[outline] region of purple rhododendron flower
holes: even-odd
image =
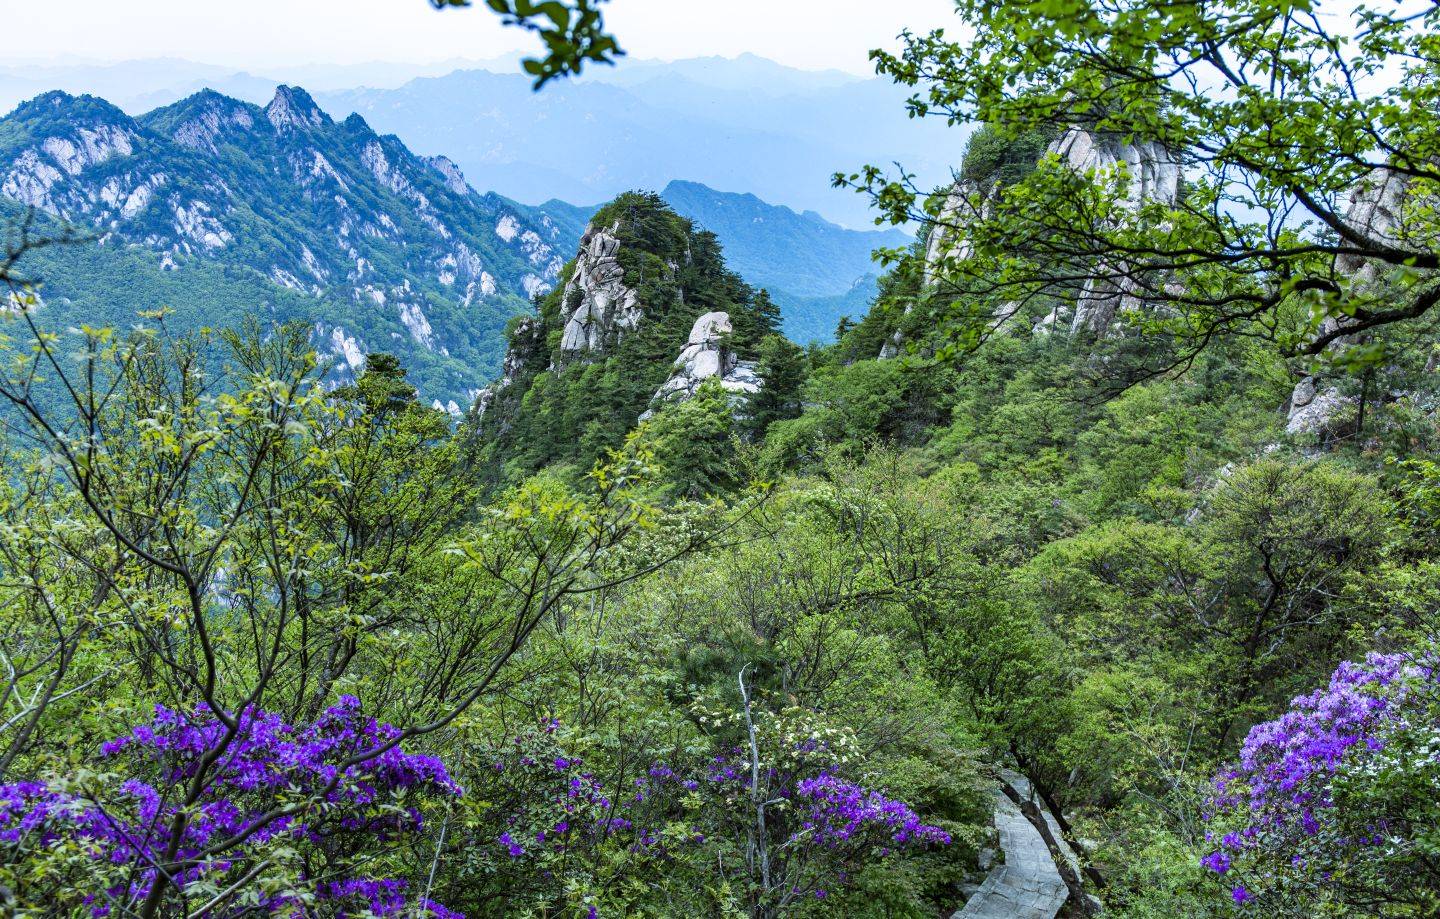
[[[458,795],[463,792],[437,757],[405,752],[396,742],[401,730],[365,716],[356,697],[344,696],[309,725],[293,725],[254,706],[226,715],[235,731],[203,704],[189,714],[156,705],[153,720],[101,745],[101,756],[124,761],[146,776],[121,782],[114,801],[101,804],[32,781],[0,786],[0,844],[75,842],[94,857],[118,866],[134,866],[134,882],[105,892],[109,902],[134,902],[145,898],[155,880],[157,863],[171,862],[171,883],[181,890],[226,872],[270,841],[313,842],[347,833],[379,841],[422,827],[421,812],[412,806],[399,810],[391,805],[405,792]],[[327,882],[314,892],[321,899],[360,901],[372,915],[414,914],[399,880],[355,878]],[[182,812],[179,840],[171,839],[187,786],[205,763],[201,796]],[[273,813],[279,803],[310,798],[328,805],[300,817]],[[453,919],[459,915],[427,900],[418,907],[433,915]],[[112,905],[97,899],[91,902],[92,916],[109,915]],[[216,845],[226,857],[201,855]]]

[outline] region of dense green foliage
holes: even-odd
[[[1423,51],[1412,82],[1374,98],[1333,98],[1322,79],[1346,49],[1300,7],[1052,6],[974,3],[959,8],[981,30],[972,48],[929,35],[881,64],[904,79],[933,81],[928,106],[997,118],[972,140],[958,175],[978,223],[945,218],[950,193],[923,195],[927,235],[881,281],[875,306],[827,347],[800,348],[777,333],[777,305],[726,268],[718,241],[648,193],[627,193],[592,216],[606,237],[508,329],[506,369],[459,430],[419,400],[401,359],[376,352],[350,386],[326,388],[305,327],[252,322],[223,333],[41,328],[48,306],[10,309],[0,389],[8,424],[0,508],[0,898],[20,914],[199,914],[562,916],[926,917],[951,913],[980,881],[999,779],[1018,770],[1036,793],[1014,803],[1056,858],[1071,915],[1173,916],[1430,916],[1438,904],[1435,749],[1440,733],[1440,478],[1436,338],[1417,305],[1433,287],[1425,238],[1433,110]],[[1245,156],[1253,194],[1301,197],[1311,182],[1333,193],[1367,169],[1355,146],[1384,139],[1411,192],[1395,245],[1341,229],[1306,241],[1293,223],[1247,228],[1221,209],[1214,175],[1176,184],[1176,201],[1122,199],[1124,171],[1101,182],[1040,154],[1074,115],[1108,142],[1130,121],[1174,147],[1213,145],[1206,168]],[[1166,267],[1173,311],[1144,298],[1098,329],[1037,321],[1094,287],[1069,239],[1145,257],[1156,233],[1198,261]],[[680,398],[652,405],[698,315],[726,311],[734,329],[717,346],[754,365],[757,390],[727,389],[714,372]],[[1277,78],[1218,101],[1146,79],[1115,83],[1166,59]],[[1324,425],[1289,425],[1296,381],[1316,369],[1287,359],[1344,339],[1350,358],[1330,367]],[[586,328],[582,347],[565,330],[590,291],[621,278],[636,311]],[[1407,20],[1365,13],[1358,62],[1374,70],[1432,11]],[[899,215],[919,194],[900,183],[870,186]],[[930,260],[937,230],[967,244]]]
[[[256,706],[303,725],[346,699],[399,730],[407,754],[441,761],[463,795],[398,792],[419,817],[383,847],[266,842],[226,850],[220,867],[177,849],[173,869],[213,875],[215,883],[137,888],[177,907],[182,898],[311,897],[314,864],[356,898],[377,878],[469,915],[929,916],[960,905],[989,835],[990,777],[998,765],[1024,772],[1084,858],[1084,885],[1120,916],[1224,914],[1237,881],[1200,865],[1215,849],[1204,819],[1210,777],[1228,768],[1248,731],[1365,651],[1425,648],[1435,634],[1436,435],[1425,390],[1370,405],[1361,437],[1319,443],[1281,432],[1289,378],[1273,352],[1223,342],[1182,374],[1138,385],[1112,401],[1089,399],[1093,339],[1056,334],[1000,336],[962,365],[874,356],[895,331],[918,335],[904,308],[920,282],[900,268],[883,282],[891,296],[831,347],[802,350],[774,333],[773,308],[725,268],[716,244],[650,195],[624,196],[601,211],[646,311],[641,324],[590,355],[559,352],[563,287],[510,329],[514,376],[472,426],[453,434],[442,413],[421,407],[399,361],[375,354],[355,385],[325,392],[301,330],[253,330],[215,339],[72,332],[34,350],[17,315],[4,391],[18,411],[1,549],[10,578],[6,649],[16,666],[0,758],[3,776],[128,814],[127,775],[97,745],[149,720],[152,705]],[[952,840],[945,846],[800,846],[788,800],[830,780],[881,790]],[[754,361],[767,385],[740,403],[713,381],[635,425],[699,313],[719,308],[736,316],[732,347]],[[73,901],[94,836],[65,847],[23,834],[0,875],[21,908]],[[76,389],[68,414],[53,415],[31,381],[65,372]],[[746,769],[771,762],[768,823],[757,824]],[[80,351],[98,374],[86,381],[48,358]],[[1269,893],[1244,908],[1288,916],[1297,902]],[[1414,896],[1364,907],[1386,915],[1416,915]],[[328,915],[351,900],[317,898],[313,914]],[[1401,772],[1392,787],[1411,788],[1425,777]],[[280,806],[310,814],[304,794]]]

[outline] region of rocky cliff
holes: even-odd
[[[755,364],[760,341],[776,329],[778,319],[772,303],[727,269],[717,238],[676,214],[658,194],[628,193],[597,210],[581,239],[574,259],[561,271],[562,284],[538,301],[535,315],[512,324],[502,376],[479,394],[469,419],[484,475],[518,475],[560,462],[587,468],[605,449],[618,447],[642,416],[692,396],[702,383],[713,378],[739,398],[760,390]]]
[[[1179,162],[1159,144],[1151,141],[1130,141],[1101,135],[1073,126],[1047,148],[1047,155],[1055,155],[1067,167],[1078,173],[1094,176],[1096,181],[1110,181],[1117,173],[1125,176],[1123,207],[1132,210],[1149,201],[1172,205],[1178,200],[1180,173]],[[1105,335],[1120,314],[1145,308],[1143,298],[1134,282],[1127,278],[1124,263],[1105,266],[1106,273],[1117,280],[1087,281],[1076,300],[1070,324],[1070,334]],[[1048,320],[1051,326],[1064,318],[1057,314]]]
[[[962,229],[967,222],[992,217],[1000,193],[1006,185],[1034,169],[1036,159],[1030,136],[1008,144],[1007,148],[997,153],[998,139],[986,133],[973,141],[957,178],[941,204],[926,240],[922,284],[928,289],[939,282],[947,268],[969,257],[970,245]],[[1067,168],[1105,183],[1121,172],[1125,177],[1124,208],[1133,209],[1146,202],[1174,203],[1178,198],[1181,172],[1177,159],[1156,142],[1124,140],[1073,126],[1047,142],[1040,157],[1054,157]],[[1088,282],[1072,303],[1059,305],[1037,325],[1040,332],[1067,328],[1071,334],[1104,335],[1121,312],[1142,308],[1144,304],[1133,284],[1118,282]],[[897,330],[881,349],[881,359],[897,355],[903,345],[903,331]],[[1123,266],[1115,265],[1108,273],[1117,277],[1124,275]],[[1029,156],[1029,162],[1016,160]]]

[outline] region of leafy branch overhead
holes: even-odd
[[[485,5],[501,17],[506,25],[517,26],[537,34],[543,43],[545,52],[542,57],[528,58],[523,62],[524,70],[535,78],[535,88],[539,89],[552,79],[580,74],[586,62],[613,64],[616,57],[625,55],[614,36],[606,32],[601,7],[603,0],[485,0]],[[429,0],[437,9],[472,6],[472,0]]]
[[[878,71],[912,88],[911,114],[985,126],[986,138],[1015,143],[1037,131],[1056,140],[1021,176],[1000,174],[956,188],[966,200],[949,204],[904,176],[872,169],[836,179],[870,194],[892,220],[916,220],[955,239],[951,257],[928,271],[939,280],[934,309],[953,346],[967,352],[1015,319],[1037,320],[1055,302],[1109,286],[1133,295],[1122,321],[1160,345],[1136,373],[1162,372],[1192,363],[1196,354],[1222,336],[1258,339],[1293,357],[1377,359],[1368,343],[1382,329],[1427,315],[1440,300],[1440,231],[1433,202],[1440,183],[1440,92],[1434,47],[1440,7],[1373,4],[1322,13],[1311,3],[1280,0],[1182,3],[1128,0],[1036,4],[962,0],[956,10],[974,37],[959,43],[943,32],[905,35],[902,53],[873,53]],[[1146,180],[1144,161],[1105,170],[1063,148],[1076,133],[1095,148],[1150,148],[1181,181],[1165,196],[1132,195]]]

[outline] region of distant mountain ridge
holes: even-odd
[[[696,182],[672,181],[661,194],[677,212],[696,221],[718,235],[725,244],[727,261],[753,285],[777,288],[805,297],[838,295],[849,290],[860,276],[877,271],[870,256],[876,248],[906,246],[912,237],[899,229],[861,231],[846,229],[828,221],[813,211],[798,213],[787,207],[770,204],[752,194],[719,192]]]
[[[662,189],[671,180],[692,180],[715,188],[744,189],[769,202],[820,213],[833,222],[858,228],[870,223],[866,200],[830,187],[829,176],[870,163],[901,161],[923,186],[949,185],[949,168],[963,152],[966,130],[947,128],[941,119],[910,119],[906,111],[907,90],[882,79],[842,72],[800,70],[749,53],[734,58],[712,57],[661,61],[627,58],[614,68],[590,68],[582,79],[555,83],[536,95],[515,60],[272,66],[252,70],[176,59],[0,65],[0,116],[22,101],[52,89],[102,96],[133,116],[184,99],[205,88],[260,105],[267,103],[276,84],[305,85],[337,120],[357,111],[382,133],[394,133],[417,154],[451,156],[475,185],[533,205],[549,199],[597,203],[634,188]]]
[[[553,246],[563,234],[542,215],[516,208],[500,196],[476,193],[448,158],[415,156],[396,137],[379,135],[356,115],[337,124],[302,90],[281,85],[265,108],[207,91],[134,119],[101,99],[50,91],[0,119],[0,197],[98,232],[107,246],[133,247],[148,256],[126,260],[130,271],[184,273],[204,266],[196,279],[213,278],[217,267],[237,285],[229,296],[252,296],[279,318],[302,318],[314,325],[315,344],[337,360],[339,379],[354,374],[369,351],[392,351],[402,358],[425,396],[460,410],[500,366],[504,324],[554,283],[564,262]],[[161,287],[154,275],[132,284],[133,297],[85,298],[95,286],[78,265],[52,264],[44,294],[59,319],[128,327],[136,310],[156,308],[147,296]],[[199,296],[174,318],[180,326],[223,325]]]
[[[950,184],[950,165],[959,159],[968,132],[947,128],[942,119],[911,119],[906,111],[907,90],[886,80],[799,71],[754,57],[729,60],[678,61],[665,64],[626,61],[579,81],[555,82],[536,94],[523,74],[461,70],[387,89],[357,89],[316,94],[318,102],[338,118],[356,111],[383,131],[393,132],[421,153],[447,152],[477,184],[532,205],[550,198],[598,202],[637,188],[662,189],[672,180],[696,181],[712,188],[746,189],[765,201],[822,214],[830,221],[857,228],[869,225],[873,215],[865,198],[830,186],[833,173],[854,171],[867,164],[901,161],[922,185]]]

